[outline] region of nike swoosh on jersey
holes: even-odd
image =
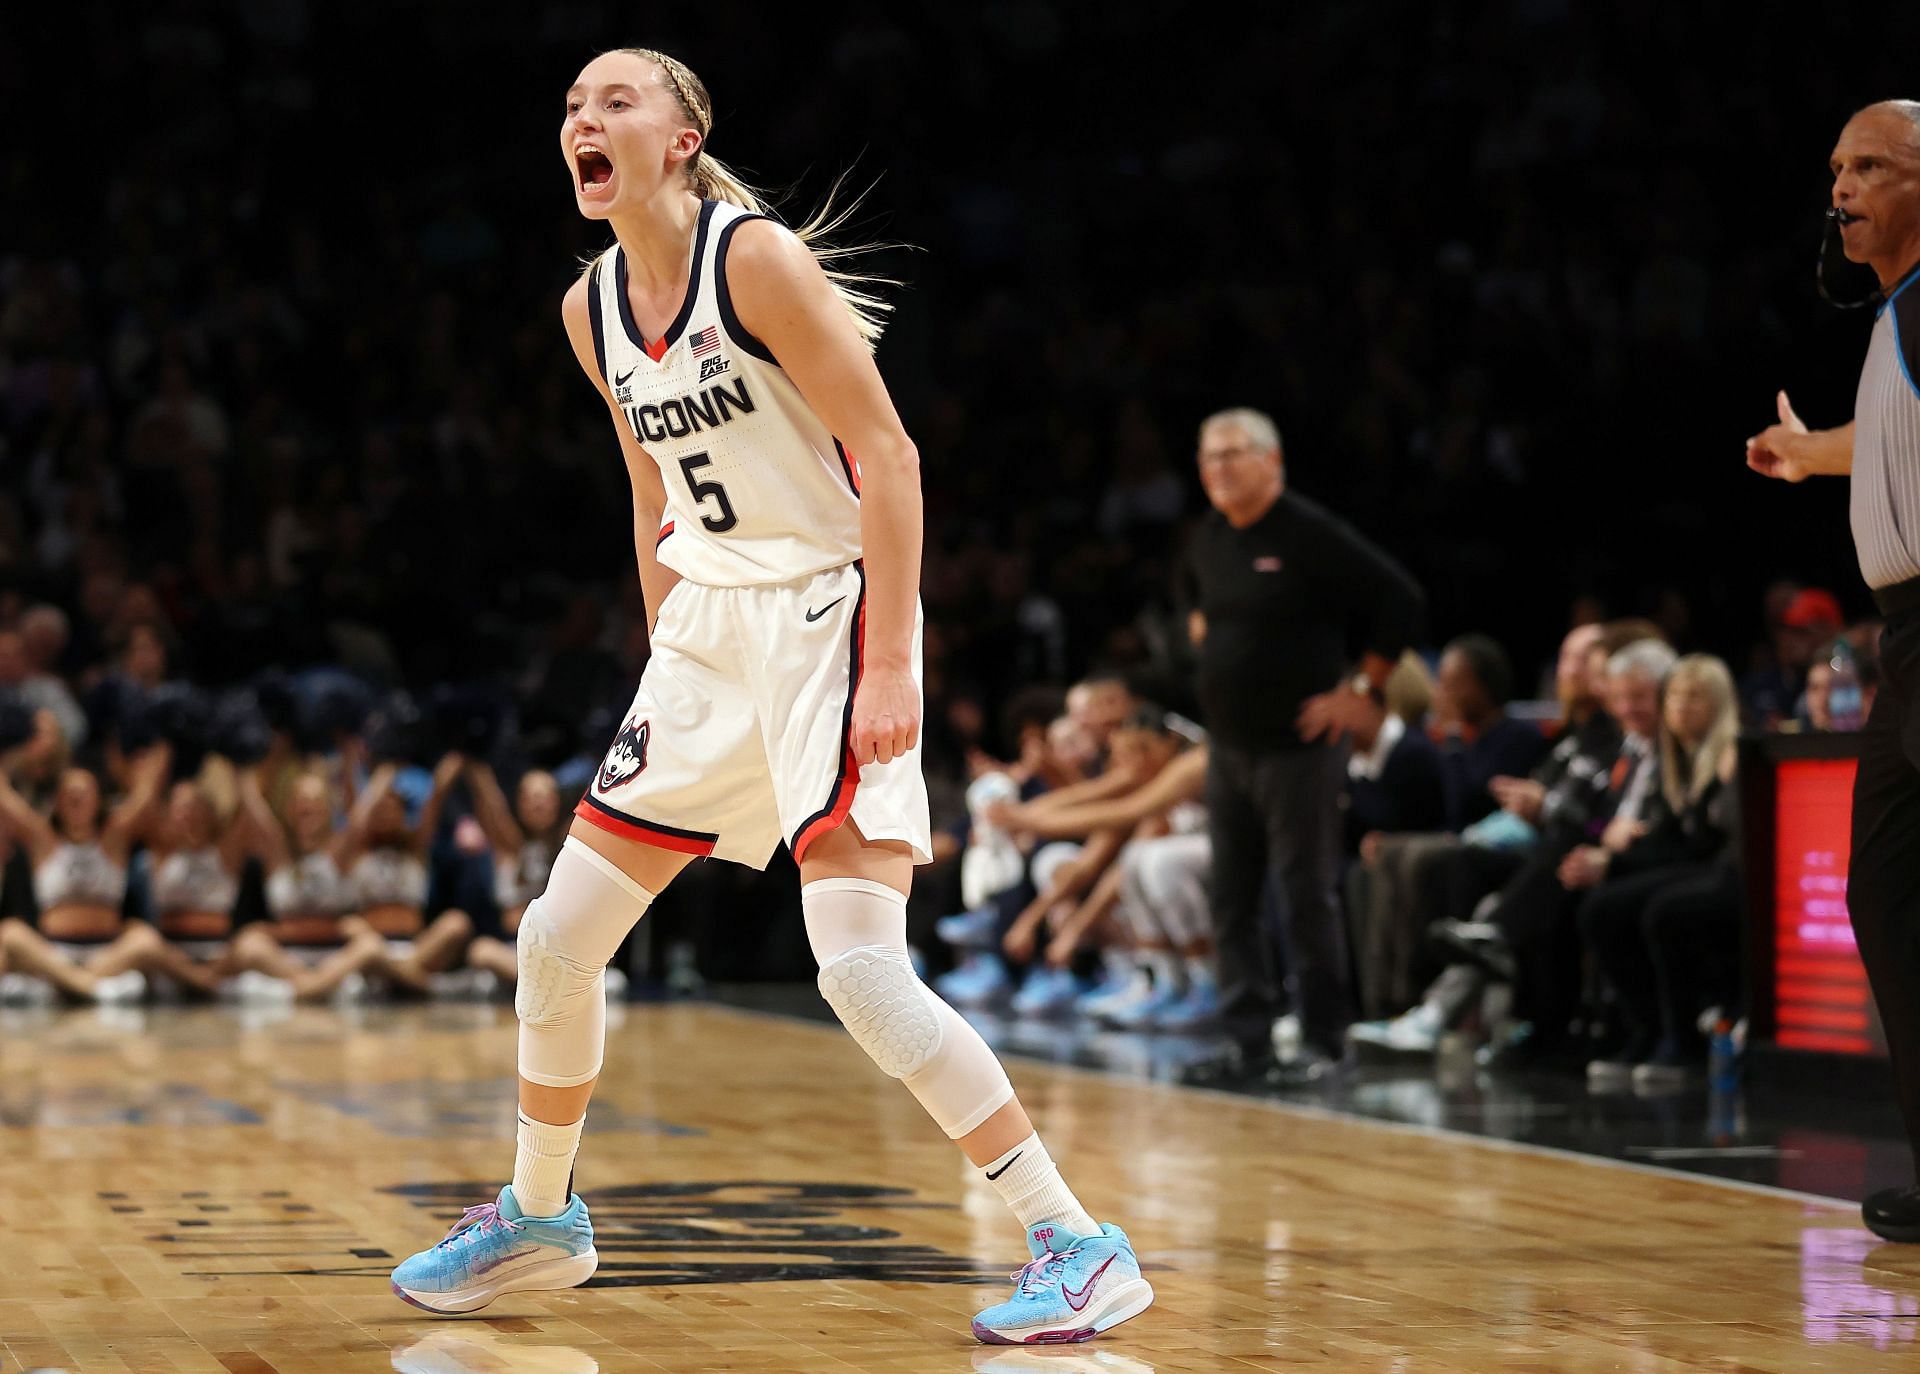
[[[809,623],[816,622],[826,614],[835,606],[845,599],[844,595],[816,610],[812,610],[806,613],[805,618]]]
[[[615,378],[614,384],[617,386],[625,384],[637,369],[637,367]]]
[[[1082,1311],[1087,1304],[1091,1290],[1117,1256],[1110,1256],[1077,1293],[1063,1283],[1062,1290],[1071,1309],[1076,1312]]]

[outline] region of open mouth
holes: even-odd
[[[575,154],[577,183],[582,194],[593,194],[607,186],[613,178],[613,165],[606,155],[597,149],[588,147],[577,150]]]

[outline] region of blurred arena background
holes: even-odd
[[[45,812],[70,760],[124,792],[139,748],[169,741],[174,777],[204,776],[223,816],[237,806],[231,763],[293,771],[365,777],[384,762],[416,819],[447,751],[485,762],[504,787],[545,769],[569,808],[605,750],[648,657],[625,480],[605,414],[563,342],[559,296],[605,235],[576,214],[556,140],[563,88],[590,52],[637,41],[688,57],[716,96],[713,152],[807,212],[842,173],[867,195],[848,237],[897,241],[875,264],[903,281],[878,359],[921,456],[926,497],[926,764],[942,858],[915,893],[913,923],[935,974],[954,964],[932,921],[959,910],[969,782],[1071,684],[1117,675],[1136,696],[1199,721],[1184,556],[1207,505],[1194,465],[1197,422],[1227,405],[1272,411],[1285,438],[1288,482],[1390,552],[1426,591],[1422,658],[1471,633],[1505,651],[1519,715],[1549,716],[1560,641],[1577,624],[1644,619],[1676,648],[1729,663],[1751,741],[1831,727],[1808,673],[1845,634],[1871,687],[1872,609],[1849,544],[1844,483],[1786,488],[1743,470],[1742,441],[1771,421],[1779,388],[1816,427],[1847,419],[1872,312],[1834,312],[1813,288],[1833,135],[1855,108],[1912,90],[1920,15],[1911,5],[1534,0],[1410,7],[1382,0],[1276,6],[1253,21],[1185,8],[1005,0],[977,7],[473,6],[206,0],[139,7],[79,0],[7,15],[0,58],[0,742],[14,788]],[[764,875],[703,863],[661,900],[622,960],[643,988],[812,981],[790,863]],[[427,917],[451,908],[500,933],[485,800],[456,787],[426,842]],[[1744,1155],[1733,1115],[1713,1118],[1707,1171],[1854,1197],[1901,1158],[1891,1111],[1871,1108],[1819,1178]],[[1556,1142],[1616,1155],[1646,1144],[1629,1124],[1580,1118],[1546,1129]],[[35,916],[28,850],[10,837],[0,916]],[[1785,1107],[1769,1117],[1762,1148],[1828,1109]],[[239,884],[241,923],[267,915],[259,864]],[[151,914],[138,861],[126,913]],[[1842,265],[1833,280],[1864,296],[1871,275]]]

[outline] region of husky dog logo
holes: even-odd
[[[630,718],[622,726],[606,755],[598,775],[598,789],[603,792],[610,791],[630,780],[645,768],[650,726],[648,721]]]

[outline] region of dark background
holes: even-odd
[[[644,657],[624,476],[606,414],[565,346],[557,304],[580,259],[607,239],[576,215],[558,142],[562,92],[597,49],[643,43],[684,57],[715,94],[714,154],[808,210],[839,171],[875,184],[856,232],[918,245],[883,262],[908,282],[880,356],[926,472],[931,692],[992,707],[1018,682],[1114,663],[1182,692],[1173,567],[1183,527],[1204,505],[1190,467],[1196,420],[1229,403],[1270,408],[1286,435],[1291,481],[1388,546],[1429,589],[1432,641],[1479,629],[1506,642],[1531,683],[1582,596],[1661,619],[1680,643],[1743,661],[1762,634],[1761,589],[1780,576],[1828,586],[1864,612],[1839,482],[1789,489],[1745,472],[1740,451],[1784,384],[1815,426],[1846,420],[1870,314],[1828,310],[1812,287],[1829,148],[1850,111],[1874,99],[1915,95],[1916,7],[1875,4],[1302,4],[1231,22],[1228,10],[1010,2],[904,15],[898,7],[205,3],[142,7],[83,2],[6,21],[0,239],[0,584],[13,605],[48,598],[76,613],[72,673],[102,662],[148,598],[163,605],[175,672],[218,683],[269,665],[341,661],[376,679],[501,678],[557,727],[628,695]],[[178,419],[182,396],[223,416],[226,440],[211,445]]]

